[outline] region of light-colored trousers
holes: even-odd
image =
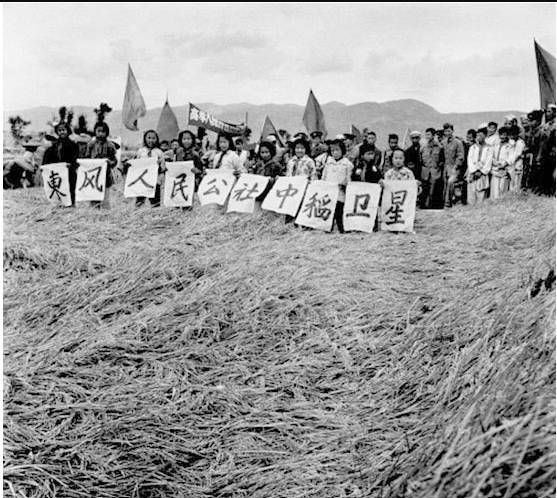
[[[500,198],[503,194],[509,190],[509,181],[508,177],[504,177],[492,176],[491,180],[490,189],[490,198],[495,199]]]
[[[521,190],[521,186],[523,175],[523,171],[515,171],[511,173],[511,177],[509,189],[512,192],[518,192]]]
[[[477,190],[476,185],[476,181],[471,181],[473,182],[468,182],[467,195],[467,200],[468,204],[473,205],[477,204],[485,200],[487,191],[485,190]]]

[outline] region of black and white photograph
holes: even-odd
[[[556,59],[556,3],[348,3],[344,2],[200,3],[3,2],[3,48],[3,335],[3,494],[4,498],[555,498],[556,494]]]

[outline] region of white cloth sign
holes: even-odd
[[[262,209],[273,211],[277,213],[292,216],[296,216],[304,195],[308,181],[306,177],[300,176],[294,177],[277,177],[275,182],[269,192],[265,197],[262,203]]]
[[[269,178],[261,175],[249,174],[242,174],[231,191],[228,205],[227,212],[253,213],[255,205],[255,199],[264,192],[269,181]]]
[[[201,182],[198,189],[198,197],[201,205],[216,204],[223,206],[225,204],[236,179],[233,173],[229,170],[207,169],[206,173]]]
[[[72,205],[69,182],[68,168],[66,163],[53,163],[41,166],[43,183],[46,196],[48,201],[55,205],[60,205],[68,207]]]
[[[347,231],[359,231],[372,233],[377,215],[381,192],[381,187],[377,184],[362,182],[349,182],[347,186],[343,216],[344,228]]]
[[[299,212],[296,219],[296,223],[300,225],[322,230],[330,231],[332,228],[335,210],[339,192],[339,187],[337,183],[329,182],[320,180],[316,180],[309,183]]]
[[[189,207],[193,205],[193,201],[195,182],[195,174],[191,171],[194,165],[192,161],[182,161],[180,162],[172,162],[166,163],[167,170],[165,176],[163,205],[169,207]]]
[[[87,201],[103,201],[105,197],[107,163],[107,159],[78,159],[79,166],[77,171],[76,194],[76,202]]]
[[[125,198],[141,197],[154,198],[157,183],[158,169],[157,157],[149,157],[147,158],[135,159],[130,161],[130,165],[126,177],[124,191]]]
[[[385,180],[382,199],[381,212],[381,230],[407,232],[413,232],[414,221],[416,209],[417,189],[417,184],[415,180]]]

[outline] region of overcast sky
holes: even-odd
[[[18,110],[41,105],[95,105],[104,100],[118,110],[122,104],[128,61],[132,66],[148,108],[162,106],[168,89],[171,105],[200,102],[231,103],[305,103],[310,86],[320,102],[339,101],[346,103],[416,98],[443,112],[468,112],[484,110],[529,110],[540,104],[533,44],[533,38],[555,54],[555,6],[551,4],[515,3],[489,4],[209,4],[90,4],[4,3],[4,109]]]

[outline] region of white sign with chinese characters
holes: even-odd
[[[309,183],[300,209],[295,222],[300,225],[322,230],[330,231],[333,225],[335,210],[339,192],[339,184],[320,180],[316,180]]]
[[[226,170],[212,169],[206,169],[206,173],[201,182],[198,189],[198,197],[201,205],[214,204],[222,206],[224,205],[234,185],[236,178],[232,172]]]
[[[44,165],[41,168],[44,188],[47,199],[49,202],[55,205],[68,207],[72,205],[69,182],[68,167],[66,163],[53,163]]]
[[[345,200],[343,216],[344,227],[345,231],[360,231],[369,233],[373,232],[374,227],[381,195],[381,188],[378,184],[363,182],[349,182],[347,186]]]
[[[192,161],[182,161],[178,162],[172,162],[166,163],[166,167],[163,203],[165,207],[192,207],[193,201],[195,182],[195,175],[192,170],[194,165]]]
[[[124,195],[126,198],[141,197],[154,198],[156,189],[158,172],[158,163],[155,157],[131,160],[125,180]]]
[[[264,192],[269,181],[269,178],[261,175],[249,174],[242,174],[232,189],[228,203],[227,212],[253,213],[255,205],[256,198]]]
[[[417,189],[417,182],[414,180],[385,180],[383,186],[383,192],[381,204],[381,230],[403,232],[413,232],[416,209]]]
[[[262,209],[273,211],[277,213],[292,216],[296,216],[303,198],[308,182],[307,178],[299,175],[294,177],[277,177],[275,182],[262,203]]]
[[[76,194],[76,202],[87,201],[103,201],[105,197],[106,182],[107,174],[107,159],[78,159],[79,166],[77,171]]]

